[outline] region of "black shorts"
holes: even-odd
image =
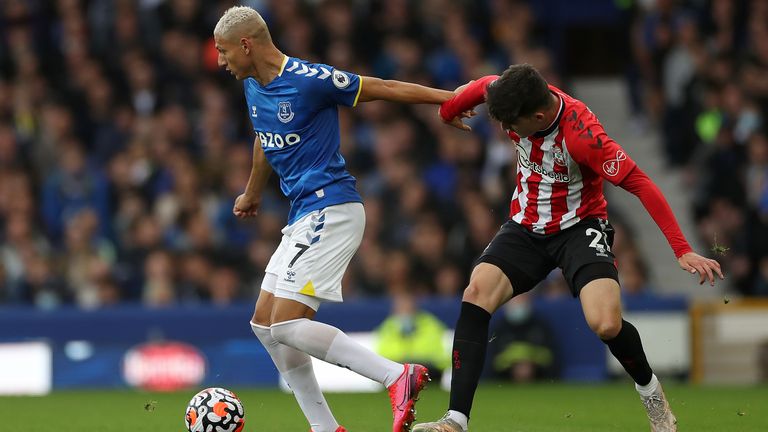
[[[593,218],[583,220],[565,230],[549,235],[534,234],[511,219],[504,224],[476,262],[485,262],[499,267],[509,279],[516,295],[529,291],[540,282],[556,267],[561,268],[573,296],[577,297],[583,285],[577,287],[576,276],[579,270],[591,264],[604,263],[593,268],[600,268],[591,280],[602,277],[618,280],[614,254],[610,251],[613,244],[614,230],[606,220]]]

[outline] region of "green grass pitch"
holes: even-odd
[[[488,384],[481,385],[475,400],[471,430],[477,432],[612,432],[648,431],[649,427],[637,395],[629,383],[602,385],[578,385],[556,384],[516,386]],[[183,417],[186,404],[195,391],[161,394],[114,390],[110,391],[61,391],[45,397],[0,397],[0,431],[39,432],[109,432],[113,431],[184,432]],[[768,432],[768,387],[696,387],[669,383],[665,388],[678,418],[680,431],[701,432]],[[243,401],[246,414],[246,432],[308,432],[308,427],[292,396],[275,390],[254,390],[233,388]],[[328,394],[327,398],[338,420],[352,432],[391,432],[391,415],[387,396],[384,392],[369,394]],[[441,416],[447,407],[448,393],[436,389],[434,385],[424,392],[417,406],[419,421],[433,420]]]

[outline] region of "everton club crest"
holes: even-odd
[[[278,103],[278,107],[277,116],[279,120],[283,123],[287,123],[291,121],[294,117],[294,113],[291,107],[291,103],[287,101],[283,101]]]

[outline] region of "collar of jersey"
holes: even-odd
[[[560,101],[560,106],[557,117],[555,119],[552,123],[547,129],[536,132],[532,137],[539,138],[546,137],[554,131],[558,126],[562,117],[564,110],[564,102],[563,98],[559,95],[555,93],[552,93],[557,96]]]
[[[284,55],[284,58],[280,70],[274,79],[267,84],[263,86],[253,77],[253,80],[259,89],[266,89],[268,88],[277,82],[282,78],[285,68],[290,59],[289,55]]]

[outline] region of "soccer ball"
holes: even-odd
[[[186,411],[185,422],[188,432],[242,432],[245,423],[243,406],[238,397],[231,391],[221,388],[208,388],[196,394],[190,401]]]

